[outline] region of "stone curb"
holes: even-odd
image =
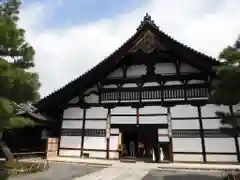
[[[93,166],[108,167],[112,166],[112,164],[107,164],[99,163],[95,163],[81,162],[69,162],[62,160],[49,160],[50,163],[60,163],[73,164],[86,165]]]
[[[215,171],[216,173],[216,171],[233,172],[240,171],[240,169],[226,168],[214,168],[208,167],[210,168],[204,167],[206,168],[202,167],[203,168],[199,167],[201,168],[197,167],[187,168],[176,167],[172,168],[158,167],[157,170],[161,171],[165,170],[170,171],[196,171],[194,172],[199,171],[205,171],[203,172],[210,171]]]

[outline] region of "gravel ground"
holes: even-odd
[[[71,180],[76,177],[80,177],[93,172],[103,169],[103,167],[96,166],[82,165],[77,164],[57,163],[51,163],[50,166],[50,168],[46,171],[33,174],[25,175],[19,177],[15,177],[8,179],[11,180]]]
[[[221,180],[221,173],[219,172],[192,172],[168,171],[163,171],[153,170],[149,172],[142,180]]]

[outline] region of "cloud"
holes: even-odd
[[[139,5],[139,8],[121,14],[117,14],[113,17],[102,19],[82,25],[76,24],[66,27],[52,28],[47,25],[47,20],[50,16],[54,17],[54,11],[60,6],[64,5],[63,1],[56,1],[60,3],[47,3],[43,4],[39,3],[25,5],[20,14],[20,26],[26,29],[27,33],[27,39],[34,47],[36,51],[36,67],[33,69],[39,73],[42,86],[40,90],[41,95],[44,96],[59,88],[91,68],[115,50],[133,34],[146,12],[150,13],[155,22],[162,30],[176,39],[200,51],[212,56],[217,57],[218,53],[226,46],[233,43],[240,31],[240,12],[238,8],[240,5],[240,0],[214,0],[209,3],[209,0],[171,0],[167,1],[163,0],[147,0],[145,6]]]

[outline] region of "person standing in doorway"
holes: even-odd
[[[160,156],[160,161],[163,161],[164,159],[163,149],[164,148],[160,147],[160,153],[159,158]]]
[[[135,155],[135,145],[134,141],[130,141],[129,147],[130,151],[130,156],[134,157]]]

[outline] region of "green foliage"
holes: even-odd
[[[237,104],[240,100],[240,90],[239,92],[240,86],[240,37],[239,37],[234,45],[226,48],[221,52],[219,57],[222,61],[221,65],[217,68],[217,75],[219,79],[214,86],[215,87],[213,91],[213,101],[218,104],[229,104],[227,105],[233,104]]]
[[[214,103],[231,105],[238,104],[240,101],[240,37],[239,37],[236,42],[233,46],[229,46],[226,48],[220,53],[219,57],[222,61],[221,65],[217,68],[217,75],[219,79],[216,84],[214,84],[213,94],[213,98],[212,99]],[[235,134],[240,131],[240,118],[239,113],[233,112],[232,113],[216,112],[216,114],[222,119],[221,123],[225,125],[230,125],[231,128],[222,128],[222,130],[224,130],[228,129],[227,133],[230,134]]]
[[[22,127],[28,125],[33,125],[34,123],[29,119],[17,116],[16,115],[17,104],[21,103],[32,102],[37,101],[40,97],[38,91],[40,85],[39,80],[37,74],[25,70],[29,68],[34,67],[34,49],[25,41],[24,30],[18,27],[17,23],[19,19],[18,16],[20,4],[20,0],[6,0],[0,3],[0,70],[0,130],[18,127]]]
[[[17,26],[18,17],[20,2],[19,0],[6,0],[6,2],[1,4],[0,5],[0,41],[1,43],[0,48],[0,52],[1,56],[5,56],[11,58],[12,58],[14,66],[15,65],[21,68],[29,68],[34,66],[33,58],[34,56],[34,50],[25,40],[25,39],[24,35],[25,31]]]

